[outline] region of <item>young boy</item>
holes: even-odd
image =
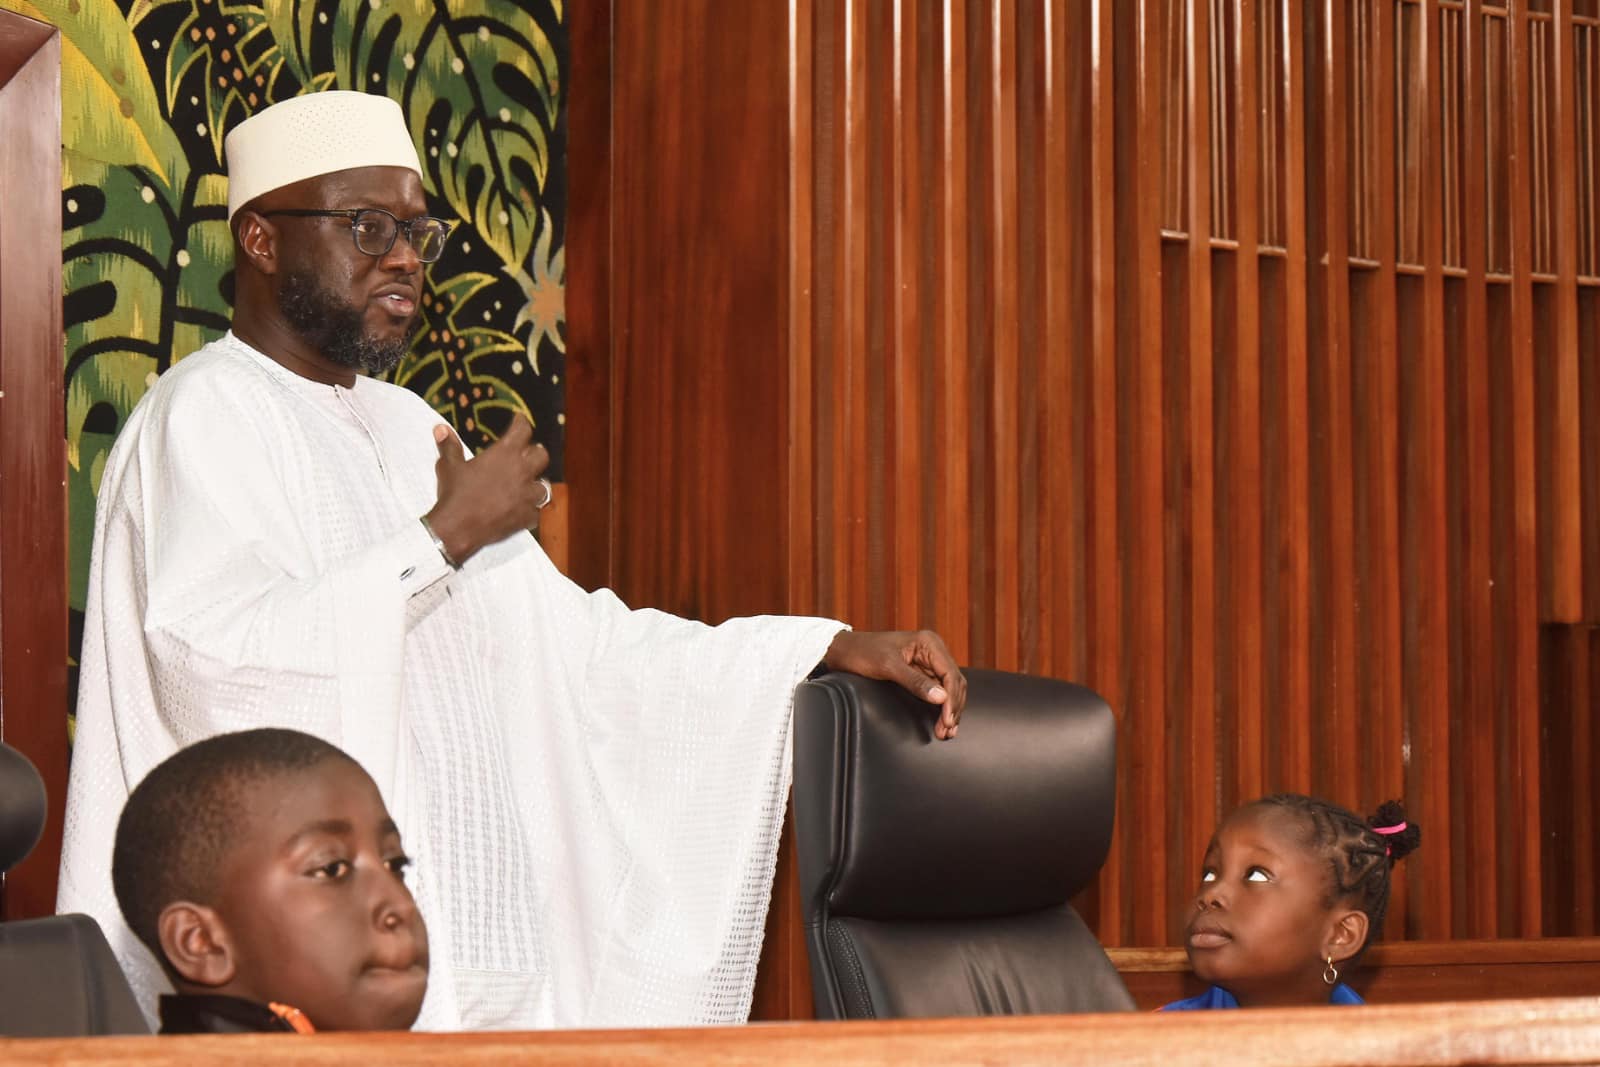
[[[307,734],[285,729],[257,729],[214,737],[181,750],[152,770],[131,794],[117,826],[112,875],[118,903],[131,928],[161,964],[178,993],[160,998],[161,1033],[407,1029],[418,1015],[427,982],[428,950],[425,924],[405,883],[402,841],[371,777],[343,751]]]

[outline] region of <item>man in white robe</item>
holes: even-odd
[[[941,708],[933,733],[954,737],[966,683],[934,634],[856,634],[827,619],[737,618],[716,628],[624,605],[609,591],[587,593],[558,573],[527,531],[548,499],[545,452],[522,421],[470,462],[441,418],[413,393],[361,374],[390,368],[414,336],[424,261],[436,259],[447,234],[427,218],[417,157],[394,102],[357,93],[320,93],[279,104],[244,122],[227,139],[238,286],[233,330],[165,373],[131,415],[105,467],[99,496],[58,907],[98,919],[149,1012],[165,978],[118,913],[108,872],[116,820],[132,786],[175,749],[218,732],[267,725],[300,728],[343,746],[375,776],[417,859],[415,890],[432,932],[433,971],[419,1027],[432,1029],[675,1024],[740,1021],[748,1012],[788,783],[789,714],[794,686],[819,664],[897,680]]]

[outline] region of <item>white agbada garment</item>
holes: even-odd
[[[526,533],[484,549],[452,573],[417,520],[436,500],[436,414],[409,390],[362,378],[350,389],[317,384],[282,367],[229,334],[173,367],[135,408],[110,455],[100,488],[58,906],[97,918],[150,1016],[166,980],[120,916],[109,874],[116,821],[132,786],[178,747],[219,732],[268,725],[301,729],[344,747],[374,775],[416,861],[413,885],[430,931],[433,965],[419,1029],[681,1024],[742,1021],[748,1012],[789,778],[788,729],[793,687],[818,663],[841,623],[773,617],[732,620],[714,629],[651,610],[629,611],[609,590],[590,594],[562,576]]]

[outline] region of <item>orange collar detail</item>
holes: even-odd
[[[300,1009],[280,1003],[272,1002],[267,1006],[295,1032],[301,1034],[311,1034],[316,1032],[315,1028],[309,1019]]]

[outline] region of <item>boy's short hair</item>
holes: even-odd
[[[242,821],[252,814],[243,802],[242,792],[264,780],[306,770],[332,758],[356,762],[338,747],[308,734],[289,729],[260,728],[215,736],[184,748],[155,767],[132,792],[118,822],[112,861],[112,880],[118,904],[131,929],[169,972],[172,967],[160,945],[159,922],[163,909],[180,899],[205,904],[213,898],[222,862],[237,839]]]

